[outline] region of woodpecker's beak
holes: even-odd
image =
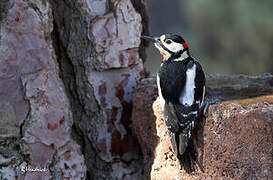
[[[167,60],[170,56],[170,53],[167,49],[166,51],[166,47],[161,43],[161,38],[159,37],[142,36],[140,37],[145,40],[150,41],[155,44],[153,45],[158,49],[160,53],[163,57],[163,60]]]
[[[141,38],[146,40],[149,41],[153,42],[154,43],[160,43],[160,38],[156,37],[145,36],[141,36]]]

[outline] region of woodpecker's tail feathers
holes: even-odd
[[[175,154],[176,156],[179,160],[180,161],[180,165],[184,167],[184,168],[187,173],[191,173],[195,170],[194,166],[197,159],[197,153],[194,146],[193,141],[192,139],[188,139],[184,137],[182,133],[175,133],[169,132],[170,136],[171,143]]]
[[[197,106],[187,107],[177,104],[173,104],[169,102],[165,104],[164,109],[164,117],[169,133],[172,146],[175,154],[180,161],[181,166],[184,166],[186,171],[190,172],[194,171],[194,165],[196,158],[196,152],[191,138],[192,134],[192,130],[194,129],[195,121],[197,117],[197,111],[198,107]]]
[[[197,159],[197,153],[194,147],[193,142],[194,141],[190,140],[187,147],[186,148],[185,152],[181,155],[178,156],[178,158],[180,162],[180,164],[184,166],[185,171],[190,174],[191,173],[195,171],[195,167],[194,166]]]

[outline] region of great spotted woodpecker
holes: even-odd
[[[157,75],[157,83],[161,106],[164,113],[164,117],[169,133],[172,145],[176,155],[186,172],[190,173],[194,171],[194,165],[197,158],[197,154],[193,142],[193,130],[196,125],[198,117],[202,115],[202,107],[204,107],[205,85],[205,76],[200,63],[193,58],[189,53],[189,46],[181,36],[174,34],[165,34],[158,37],[141,36],[142,38],[147,40],[152,41],[163,57],[160,69]]]

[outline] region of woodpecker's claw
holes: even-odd
[[[202,113],[199,113],[204,117],[206,117],[208,109],[209,106],[213,104],[215,104],[221,101],[219,100],[221,99],[212,99],[214,100],[210,100],[205,102],[204,103],[200,108]]]

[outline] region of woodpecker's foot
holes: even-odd
[[[208,109],[209,106],[213,104],[215,104],[221,101],[219,100],[221,99],[214,99],[212,100],[211,100],[204,102],[202,106],[200,107],[199,111],[198,115],[199,113],[199,117],[206,117]]]
[[[199,160],[196,161],[196,162],[201,172],[204,173],[205,172],[204,169],[203,165],[199,162]]]

